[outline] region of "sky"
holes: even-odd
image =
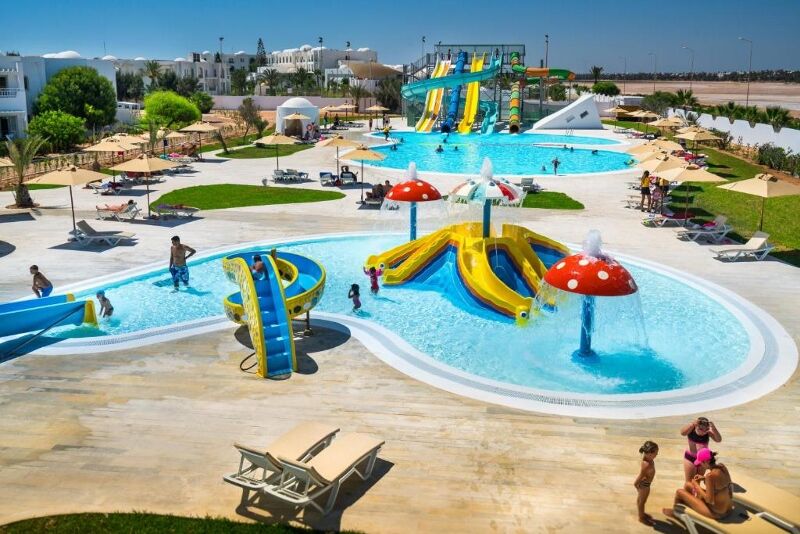
[[[99,57],[107,53],[120,58],[144,57],[170,60],[193,51],[218,50],[221,35],[225,52],[244,50],[254,54],[259,36],[269,51],[309,44],[316,46],[320,36],[327,48],[343,48],[348,40],[353,48],[368,47],[377,51],[381,62],[391,64],[409,62],[421,57],[423,35],[429,52],[435,42],[474,44],[526,44],[526,63],[535,65],[544,54],[544,34],[550,36],[549,65],[584,73],[593,65],[603,66],[606,72],[622,72],[627,57],[627,72],[652,72],[654,56],[658,72],[688,71],[690,54],[682,45],[695,49],[695,71],[747,70],[748,44],[737,39],[740,35],[753,40],[753,69],[800,69],[800,0],[677,0],[667,1],[595,0],[542,1],[518,0],[506,3],[495,0],[304,0],[300,2],[265,0],[136,0],[132,2],[108,0],[8,0],[2,9],[3,30],[0,34],[0,50],[16,50],[27,56],[73,49],[85,57]]]

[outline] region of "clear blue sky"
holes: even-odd
[[[354,48],[367,46],[378,51],[380,61],[391,64],[411,61],[420,55],[421,37],[425,34],[429,51],[434,42],[526,44],[528,64],[535,64],[543,53],[544,33],[550,34],[550,65],[585,73],[595,63],[609,72],[622,72],[624,55],[628,57],[628,71],[651,71],[654,63],[648,52],[657,53],[659,71],[687,71],[689,53],[680,46],[684,44],[696,49],[695,70],[745,70],[747,66],[747,45],[736,38],[740,35],[754,40],[753,69],[776,68],[800,69],[800,0],[704,0],[655,2],[626,0],[515,1],[506,3],[495,0],[349,0],[345,1],[205,0],[23,0],[2,7],[3,30],[0,34],[0,50],[18,50],[26,56],[71,49],[87,57],[102,56],[105,48],[112,56],[172,59],[192,51],[218,50],[218,36],[224,36],[224,51],[255,51],[257,39],[262,36],[268,51],[316,43],[320,35],[328,47],[342,48],[348,39]]]

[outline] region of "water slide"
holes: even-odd
[[[484,113],[483,119],[481,125],[481,134],[484,135],[493,133],[499,115],[499,111],[497,103],[492,101],[481,101],[479,105],[480,108]]]
[[[426,98],[423,113],[415,126],[415,131],[429,132],[432,128],[439,114],[444,91],[443,87],[434,87],[426,92]],[[430,79],[425,81],[434,80],[446,76],[449,71],[451,63],[449,59],[445,60],[437,61]]]
[[[451,90],[449,108],[445,119],[441,126],[441,132],[446,133],[451,132],[455,123],[457,117],[460,100],[461,92],[463,86],[459,85]],[[465,70],[465,65],[468,57],[466,52],[460,51],[458,54],[456,64],[454,70],[454,75],[462,74]]]
[[[520,63],[520,57],[518,52],[512,52],[510,58],[512,71],[525,77],[528,83],[537,83],[541,80],[547,78],[552,78],[564,80],[574,80],[575,74],[569,70],[548,68],[526,67]],[[521,119],[521,82],[517,81],[512,84],[511,91],[511,97],[509,113],[509,129],[510,133],[518,133]]]
[[[58,326],[88,324],[96,326],[97,322],[94,304],[93,300],[75,301],[73,294],[61,295],[6,303],[0,305],[0,338],[20,334],[37,331],[43,332]]]
[[[383,284],[394,285],[412,282],[424,283],[435,278],[438,271],[452,267],[456,275],[449,280],[450,287],[442,288],[447,293],[460,294],[463,288],[475,305],[523,322],[529,318],[534,298],[539,290],[546,268],[544,262],[537,257],[535,246],[540,246],[543,252],[561,257],[568,255],[568,249],[562,245],[521,227],[503,224],[502,235],[483,239],[481,224],[463,223],[446,227],[424,237],[368,258],[365,266],[381,267],[383,271]],[[441,279],[437,279],[435,285],[442,286]]]
[[[404,85],[401,89],[401,94],[404,99],[411,100],[419,100],[426,96],[429,91],[439,88],[448,89],[477,82],[481,82],[493,78],[498,74],[500,67],[500,62],[499,58],[493,58],[488,68],[478,72],[467,72],[440,77],[432,78]]]
[[[229,256],[223,260],[223,268],[230,279],[239,285],[240,291],[227,297],[224,302],[225,314],[234,322],[247,325],[258,362],[258,374],[263,377],[270,377],[290,374],[296,367],[295,347],[291,319],[309,311],[319,302],[324,289],[326,274],[323,266],[308,257],[292,253],[278,252],[276,258],[272,258],[269,251]],[[256,279],[249,268],[255,254],[260,255],[266,267],[266,277]]]
[[[475,120],[480,100],[480,82],[473,82],[468,85],[463,116],[458,128],[458,133],[462,134],[466,134],[470,133]],[[470,72],[478,72],[483,70],[483,65],[485,61],[486,53],[479,57],[476,53],[473,56]]]

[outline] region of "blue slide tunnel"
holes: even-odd
[[[451,132],[454,127],[458,111],[461,91],[463,84],[451,89],[450,102],[447,115],[445,120],[441,126],[441,132],[446,133]],[[464,72],[465,64],[467,60],[467,53],[463,51],[459,51],[458,57],[455,68],[454,74],[459,74]]]

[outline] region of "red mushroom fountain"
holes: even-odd
[[[410,240],[415,241],[417,233],[417,203],[443,199],[440,193],[434,186],[427,182],[417,179],[416,164],[412,161],[409,165],[406,175],[407,180],[396,185],[386,194],[385,198],[394,202],[410,202]]]
[[[600,250],[600,233],[594,230],[587,235],[583,252],[567,257],[554,264],[547,272],[544,277],[545,282],[560,290],[583,295],[580,347],[577,353],[582,356],[591,356],[595,354],[591,348],[591,338],[593,330],[595,297],[600,296],[606,297],[625,296],[635,293],[638,288],[630,273],[620,264]]]

